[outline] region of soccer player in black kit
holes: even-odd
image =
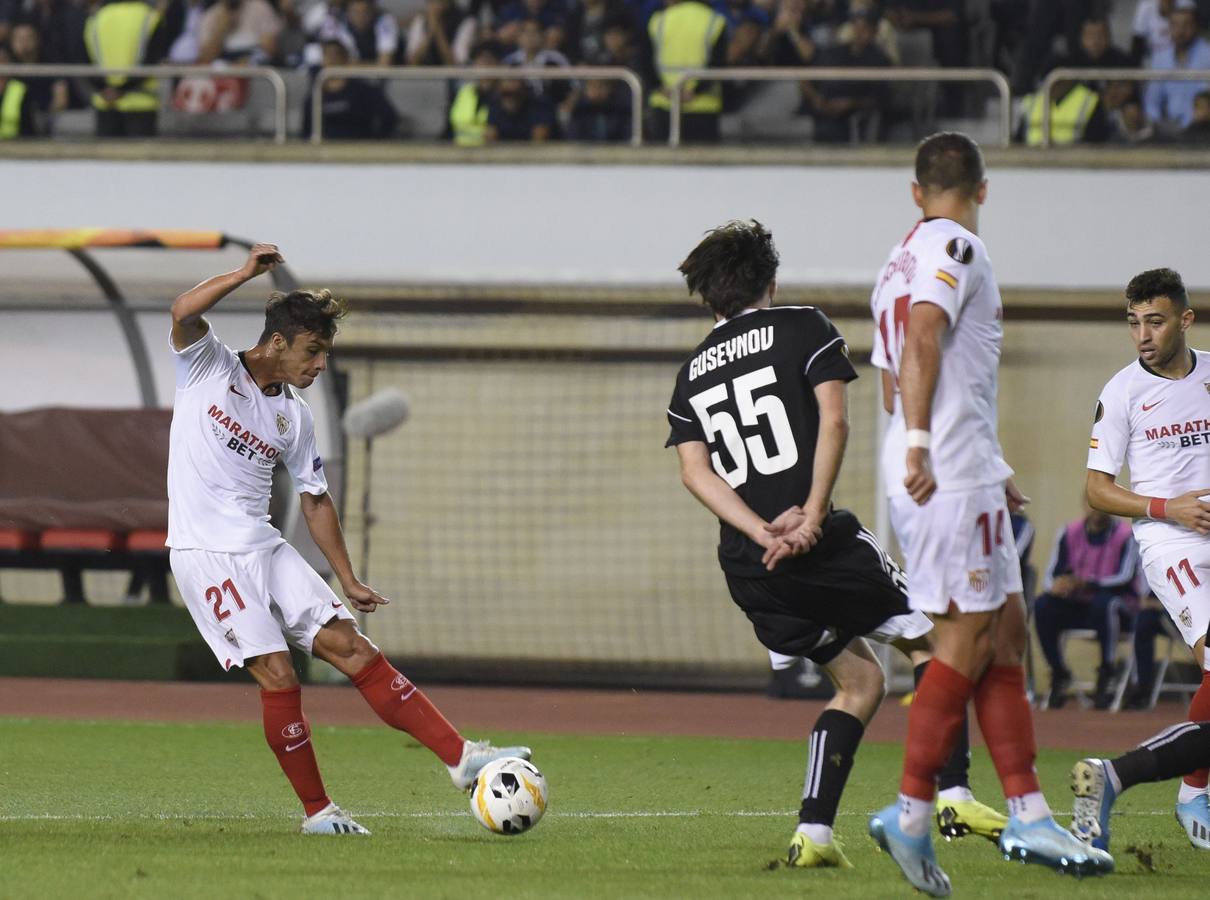
[[[928,618],[909,609],[902,572],[851,512],[832,507],[831,499],[847,437],[846,384],[858,377],[848,358],[845,341],[827,317],[814,307],[772,307],[779,258],[770,233],[756,221],[733,221],[710,232],[679,266],[690,292],[698,294],[717,320],[713,330],[680,370],[668,412],[671,434],[666,445],[677,447],[684,485],[721,520],[719,559],[733,600],[749,618],[761,643],[778,653],[808,657],[823,667],[838,688],[813,728],[800,819],[787,856],[791,865],[851,867],[831,829],[859,741],[885,692],[884,674],[865,637],[893,644],[916,658],[927,653]]]

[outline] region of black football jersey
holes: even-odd
[[[814,307],[776,307],[754,310],[718,324],[679,371],[667,415],[671,430],[666,447],[697,440],[707,444],[713,468],[757,514],[769,521],[791,506],[804,503],[810,492],[820,416],[813,387],[830,380],[850,381],[858,377],[848,358],[845,341],[828,317]],[[721,522],[719,558],[724,571],[748,577],[768,574],[760,561],[764,550],[726,522]],[[793,568],[808,559],[809,555],[784,561],[778,569]]]

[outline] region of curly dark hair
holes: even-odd
[[[922,188],[938,190],[959,190],[966,196],[973,195],[983,180],[985,173],[984,161],[977,143],[967,135],[957,132],[941,132],[926,138],[918,145],[915,162],[915,180]]]
[[[1158,268],[1145,271],[1133,277],[1129,282],[1125,290],[1125,295],[1129,306],[1150,301],[1160,297],[1168,297],[1179,311],[1188,307],[1188,295],[1180,274],[1169,268]]]
[[[337,322],[344,317],[347,311],[347,301],[333,297],[329,290],[323,289],[318,291],[296,290],[289,293],[276,292],[271,295],[265,306],[265,326],[258,343],[266,343],[274,333],[281,333],[289,345],[298,334],[306,332],[313,333],[327,340],[333,339],[337,331]]]
[[[775,278],[779,263],[779,256],[770,233],[760,222],[754,220],[734,220],[710,231],[678,267],[684,277],[690,294],[697,293],[714,313],[724,318],[730,318],[760,300]]]

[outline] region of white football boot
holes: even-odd
[[[457,765],[447,767],[454,785],[460,790],[465,791],[471,788],[480,770],[489,763],[495,760],[507,757],[518,757],[528,761],[532,754],[531,748],[522,746],[504,747],[495,747],[486,740],[480,741],[469,741],[464,742],[461,759]]]
[[[315,814],[304,819],[301,828],[302,834],[327,835],[371,835],[370,831],[356,822],[346,813],[333,803],[329,803],[326,807]]]

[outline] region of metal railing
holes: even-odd
[[[685,70],[676,82],[676,89],[670,95],[670,113],[669,146],[676,147],[681,143],[682,87],[690,80],[703,80],[746,82],[753,81],[813,81],[927,82],[989,82],[995,87],[1000,97],[999,120],[1002,146],[1008,146],[1011,139],[1011,93],[1008,81],[1002,73],[993,69],[947,68],[882,68],[787,67],[783,68],[713,68]]]
[[[1051,71],[1043,80],[1037,90],[1038,95],[1049,99],[1054,85],[1060,81],[1069,81],[1108,80],[1146,82],[1187,81],[1205,82],[1210,88],[1210,69],[1168,71],[1110,68],[1089,68],[1085,69],[1059,68]],[[1051,147],[1051,135],[1052,103],[1047,102],[1043,104],[1041,124],[1043,149]]]
[[[313,132],[310,139],[313,144],[321,144],[323,139],[322,85],[332,78],[351,78],[417,81],[461,81],[485,79],[518,79],[547,81],[600,80],[623,81],[631,91],[631,146],[642,146],[643,94],[642,85],[637,75],[629,69],[618,67],[575,66],[569,67],[496,66],[491,67],[442,66],[410,67],[343,66],[323,68],[317,72],[311,95]]]
[[[237,78],[242,79],[264,79],[271,84],[274,94],[273,141],[277,144],[285,144],[287,137],[287,102],[285,81],[274,68],[261,66],[230,66],[219,68],[209,66],[165,64],[152,66],[106,67],[83,65],[37,65],[3,64],[0,68],[0,77],[31,78],[99,78],[115,76],[151,79],[181,76]]]

